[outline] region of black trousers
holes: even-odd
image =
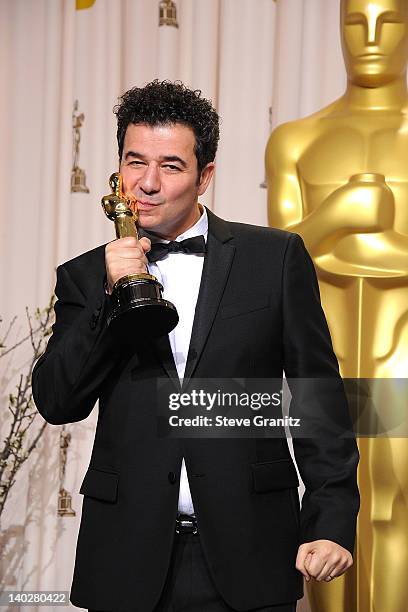
[[[172,554],[171,562],[163,591],[158,604],[152,612],[236,612],[233,608],[229,607],[221,597],[217,591],[210,575],[202,549],[199,535],[184,534],[176,535],[176,539]],[[296,602],[257,608],[250,612],[296,612]],[[99,612],[93,609],[88,612]]]
[[[210,575],[202,549],[199,536],[190,534],[177,535],[169,571],[161,598],[154,612],[235,612],[233,608],[229,607],[218,593]],[[250,612],[296,612],[296,602],[292,603],[258,608]]]

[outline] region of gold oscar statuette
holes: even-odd
[[[59,517],[72,517],[76,516],[76,512],[72,507],[72,496],[64,487],[68,451],[71,441],[71,434],[66,430],[66,426],[63,424],[60,434],[59,476],[60,485],[58,497],[58,508],[57,512]]]
[[[80,142],[81,140],[81,131],[85,118],[84,112],[83,114],[78,112],[79,105],[78,100],[75,100],[72,116],[73,146],[73,157],[71,175],[71,193],[89,193],[89,189],[86,184],[86,171],[79,167]]]
[[[178,28],[177,15],[177,9],[174,0],[161,0],[159,4],[159,26],[172,26]]]
[[[408,446],[406,436],[398,436],[389,425],[398,418],[401,404],[406,415],[407,397],[400,397],[398,379],[406,380],[408,368],[408,89],[408,0],[341,0],[339,4],[341,40],[348,85],[342,96],[312,115],[280,126],[271,134],[266,151],[266,164],[270,225],[300,233],[316,266],[322,300],[342,375],[364,386],[367,382],[375,390],[368,420],[374,422],[380,412],[382,436],[369,429],[359,439],[360,461],[358,475],[361,501],[353,566],[343,575],[328,583],[312,581],[307,586],[312,612],[402,612],[408,609]],[[386,400],[377,397],[380,384],[392,390]]]
[[[177,324],[179,319],[175,305],[162,298],[163,287],[154,276],[147,273],[125,275],[114,284],[112,294],[113,307],[107,321],[109,326],[120,324],[124,330],[131,324],[137,324],[138,331],[152,337],[159,337],[169,333]],[[118,173],[113,173],[109,181],[112,192],[102,198],[101,203],[106,216],[115,223],[116,238],[122,238],[131,236],[139,239],[137,227],[138,215],[131,210],[130,205],[131,200],[124,195],[122,188],[122,176]]]

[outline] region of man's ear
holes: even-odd
[[[198,195],[203,195],[207,189],[208,186],[213,176],[215,169],[215,163],[210,161],[204,168],[201,173],[198,185]]]

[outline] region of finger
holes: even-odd
[[[336,575],[336,577],[342,575],[353,563],[351,559],[351,563],[347,558],[346,561],[345,561],[336,568],[334,572]]]
[[[326,563],[326,559],[321,557],[320,553],[314,552],[311,556],[310,561],[308,564],[307,569],[310,576],[316,579],[317,577],[322,571]]]
[[[339,564],[339,562],[335,563],[332,563],[329,569],[327,574],[324,578],[324,580],[329,581],[340,575],[342,571],[343,564]]]
[[[325,564],[320,573],[316,576],[316,580],[320,581],[325,579],[329,576],[337,575],[339,566],[341,565],[344,559],[342,555],[335,551],[328,556],[322,558],[325,560]]]
[[[142,248],[138,246],[139,247],[133,247],[128,249],[126,248],[118,250],[115,254],[115,258],[118,257],[122,259],[135,259],[139,260],[144,258],[145,254]]]
[[[134,275],[138,276],[138,275],[146,273],[146,268],[141,263],[140,266],[131,270],[117,270],[112,274],[108,276],[108,286],[112,288],[117,282],[121,280]]]
[[[322,575],[318,577],[324,580],[329,581],[334,578],[340,576],[350,565],[349,559],[345,559],[341,555],[334,558],[327,562],[328,570],[324,576],[322,572]]]
[[[313,554],[310,550],[306,555],[304,563],[304,567],[306,574],[306,580],[309,581],[310,581],[312,577],[309,571],[309,567]]]
[[[151,247],[151,241],[147,237],[143,237],[139,240],[139,244],[143,247],[142,248],[145,253],[150,251]]]
[[[133,248],[140,247],[139,242],[135,237],[129,236],[125,238],[118,238],[111,242],[106,245],[105,253],[114,253],[121,250],[123,248]]]
[[[127,190],[126,189],[125,194],[126,199],[130,200],[132,203],[137,201],[135,195],[129,190]]]
[[[111,244],[106,246],[106,254],[113,257],[119,256],[126,252],[136,254],[134,253],[139,253],[143,255],[145,251],[139,241],[130,237],[124,239],[120,239]]]
[[[315,580],[319,582],[323,580],[325,580],[330,576],[334,577],[333,576],[333,572],[335,571],[336,564],[326,562],[323,567],[321,571],[319,573],[315,578]]]
[[[130,209],[134,214],[139,212],[138,211],[137,200],[133,193],[130,191],[126,191],[125,196],[126,197],[128,201],[128,205]]]
[[[126,236],[128,237],[118,238],[114,241],[111,244],[115,247],[113,248],[128,247],[133,247],[138,246],[139,242],[135,236]]]
[[[311,554],[307,547],[302,545],[299,549],[296,561],[296,567],[302,574],[306,580],[306,581],[310,581],[310,576],[308,572],[306,558]]]

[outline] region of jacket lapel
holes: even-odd
[[[179,379],[175,363],[173,356],[169,339],[168,334],[159,338],[157,338],[153,341],[155,350],[157,355],[165,370],[168,376],[175,382],[176,386],[180,387]]]
[[[207,208],[209,227],[208,231],[207,248],[193,325],[183,385],[184,386],[193,375],[199,361],[216,314],[225,288],[235,252],[235,247],[230,241],[234,238],[227,223],[212,213]]]

